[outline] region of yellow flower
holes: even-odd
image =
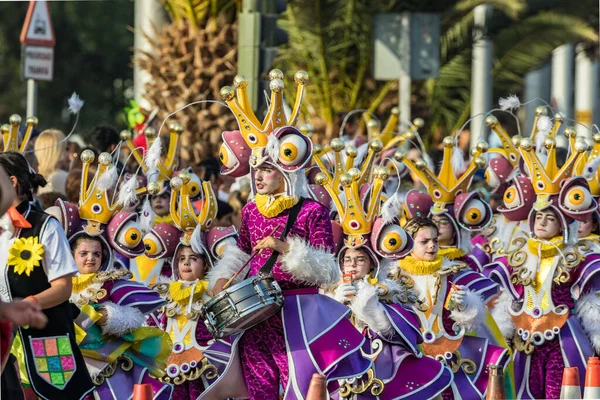
[[[15,271],[20,275],[24,272],[29,276],[34,267],[40,266],[41,257],[44,252],[44,248],[43,244],[39,244],[38,237],[30,237],[26,238],[17,238],[9,250],[9,254],[7,264],[14,266]]]

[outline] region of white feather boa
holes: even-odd
[[[580,321],[582,326],[590,340],[596,352],[600,352],[600,298],[596,292],[590,292],[579,298],[575,307],[575,312]]]
[[[101,327],[103,334],[118,336],[121,336],[129,332],[134,329],[140,328],[144,325],[146,318],[139,309],[128,305],[118,305],[111,302],[103,303],[100,309],[103,309],[107,316],[106,324]]]
[[[290,237],[287,241],[289,248],[288,252],[281,256],[282,270],[289,273],[294,276],[297,280],[323,286],[335,284],[339,281],[341,276],[339,267],[336,262],[334,255],[327,251],[312,246],[302,239],[295,237]]]
[[[484,323],[486,310],[483,298],[475,292],[466,289],[464,308],[463,310],[459,310],[456,308],[451,311],[451,317],[459,327],[464,328],[467,332],[475,329]]]
[[[509,293],[505,291],[503,291],[494,303],[494,307],[490,310],[491,314],[504,337],[508,339],[512,339],[514,335],[515,331],[515,325],[512,319],[510,312],[513,300]]]
[[[359,320],[364,322],[372,330],[376,332],[383,337],[390,337],[393,333],[393,327],[385,312],[383,305],[380,305],[377,287],[361,281],[357,283],[358,289],[354,299],[349,306],[352,311]]]
[[[212,290],[216,282],[220,279],[230,279],[243,265],[249,259],[249,255],[236,246],[228,246],[226,251],[221,259],[217,262],[213,268],[208,271],[207,278],[209,282],[209,290]],[[236,277],[238,281],[242,279],[245,274],[241,273]]]

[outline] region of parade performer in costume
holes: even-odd
[[[318,286],[332,284],[338,281],[340,275],[332,253],[333,241],[328,209],[315,201],[305,198],[306,181],[303,169],[311,158],[312,142],[299,131],[289,125],[295,123],[300,107],[304,86],[309,78],[303,71],[296,73],[295,79],[299,86],[295,105],[291,116],[286,119],[283,109],[283,73],[277,69],[270,72],[271,103],[266,118],[261,124],[250,109],[246,90],[247,82],[242,76],[235,77],[236,93],[233,88],[223,88],[221,92],[237,119],[245,145],[235,147],[243,153],[245,146],[252,147],[250,161],[254,199],[245,206],[242,212],[242,223],[236,250],[228,250],[209,275],[210,286],[219,294],[228,279],[237,273],[252,252],[254,256],[249,263],[249,276],[256,276],[271,257],[272,260],[267,267],[283,291],[285,300],[281,311],[243,333],[239,344],[244,376],[251,399],[279,399],[280,386],[284,389],[284,399],[303,398],[307,393],[312,374],[317,372],[326,375],[330,392],[336,389],[338,379],[359,375],[369,370],[371,362],[361,356],[359,350],[365,340],[344,316],[350,312],[347,308],[331,299],[318,293]],[[232,151],[231,141],[224,136],[224,144],[221,148],[221,159],[226,168],[235,168],[242,156]],[[289,231],[286,239],[277,239],[288,226]],[[288,221],[289,213],[297,213],[297,218]],[[271,256],[274,251],[280,254],[279,260]],[[243,271],[237,276],[241,279],[246,275]]]
[[[489,205],[483,200],[477,192],[467,192],[474,175],[478,169],[484,169],[486,165],[485,159],[480,155],[486,152],[488,147],[485,142],[480,142],[472,152],[473,157],[471,163],[465,167],[461,152],[456,146],[455,140],[451,137],[446,137],[443,142],[444,146],[442,163],[438,176],[429,168],[424,160],[410,161],[400,150],[394,154],[394,159],[405,164],[424,184],[433,201],[430,213],[432,220],[438,224],[440,252],[441,257],[466,263],[473,271],[481,271],[483,266],[489,261],[489,257],[480,246],[471,244],[471,232],[481,230],[491,221],[492,211]]]
[[[361,172],[355,168],[347,170],[338,163],[332,175],[326,170],[316,176],[316,181],[324,185],[340,212],[341,225],[344,236],[337,258],[345,279],[337,286],[331,288],[331,295],[342,304],[348,304],[352,311],[356,327],[367,339],[361,350],[374,361],[372,368],[365,375],[344,381],[336,398],[368,399],[385,398],[434,398],[449,386],[452,380],[452,373],[439,361],[423,356],[418,346],[422,341],[418,317],[403,304],[417,300],[408,290],[387,277],[387,269],[380,267],[379,257],[396,260],[408,254],[412,247],[412,240],[395,221],[399,212],[400,204],[396,196],[391,196],[381,208],[380,195],[389,173],[386,168],[377,167],[373,170],[373,185],[363,185],[363,191],[357,183]],[[337,180],[342,184],[342,190],[331,184]],[[382,207],[384,216],[377,218]],[[407,371],[418,371],[418,375]]]
[[[540,145],[536,150],[530,137],[519,141],[519,150],[537,197],[528,219],[531,235],[528,240],[518,238],[513,241],[507,256],[487,268],[490,276],[504,285],[504,293],[494,309],[497,321],[504,321],[503,332],[507,338],[512,338],[515,351],[515,370],[517,397],[526,399],[541,398],[559,398],[561,377],[565,366],[577,366],[581,372],[586,368],[587,358],[600,349],[600,328],[597,322],[597,312],[600,302],[596,293],[597,289],[598,254],[589,254],[589,247],[584,243],[577,245],[577,221],[586,219],[597,210],[597,205],[590,192],[587,181],[581,177],[569,178],[587,148],[585,142],[573,139],[571,153],[563,166],[559,169],[556,161],[556,141],[549,137],[542,143],[547,153],[545,164],[537,153],[543,151]]]
[[[417,216],[406,224],[405,229],[414,239],[414,247],[410,255],[399,261],[399,268],[391,273],[399,282],[414,289],[422,303],[413,305],[413,310],[419,318],[423,335],[422,349],[424,353],[445,363],[454,372],[454,378],[451,388],[443,393],[443,397],[449,399],[485,399],[488,381],[487,366],[491,364],[506,366],[509,360],[508,349],[496,345],[489,338],[478,336],[477,331],[486,332],[484,325],[492,323],[487,318],[486,304],[498,294],[499,286],[476,272],[471,270],[463,263],[442,258],[438,253],[438,227],[431,219]]]
[[[22,298],[39,304],[50,323],[43,329],[20,327],[13,346],[13,353],[17,355],[24,387],[28,387],[38,396],[44,398],[63,398],[82,399],[94,389],[76,340],[75,331],[68,300],[71,293],[71,276],[78,271],[70,252],[67,240],[59,223],[52,217],[31,207],[32,185],[44,183],[40,176],[31,171],[24,156],[13,151],[20,150],[17,146],[20,117],[12,115],[10,129],[4,139],[6,152],[0,154],[0,164],[9,176],[17,193],[17,200],[12,204],[23,218],[12,224],[12,237],[2,236],[1,240],[8,241],[9,252],[1,255],[6,258],[0,262],[0,266],[3,270],[0,286],[1,301],[10,301],[14,298]],[[29,119],[25,138],[28,138],[36,122]]]
[[[600,200],[600,172],[598,167],[600,166],[600,133],[595,133],[593,137],[594,144],[589,153],[585,153],[580,162],[576,165],[575,170],[576,175],[581,175],[587,180],[591,194],[597,202]],[[600,253],[600,208],[587,218],[579,223],[578,237],[580,241],[584,241],[589,246],[591,251]]]

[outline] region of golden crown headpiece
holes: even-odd
[[[454,202],[457,195],[461,193],[467,193],[471,182],[477,170],[485,169],[487,165],[486,160],[481,155],[489,150],[486,142],[479,142],[470,152],[472,158],[466,169],[461,175],[454,171],[452,160],[456,145],[455,139],[449,136],[443,139],[443,157],[439,174],[437,175],[430,169],[425,161],[421,159],[416,162],[407,159],[402,151],[397,151],[394,155],[394,159],[399,162],[403,162],[423,183],[434,202],[434,207],[443,208],[445,204],[450,204]]]
[[[308,83],[308,74],[304,71],[297,71],[293,79],[298,85],[295,102],[290,116],[286,119],[283,106],[284,102],[284,73],[278,69],[274,69],[269,73],[271,96],[268,110],[263,122],[259,121],[252,109],[247,90],[248,80],[242,75],[237,75],[234,79],[233,87],[227,86],[223,87],[220,92],[222,98],[233,112],[238,124],[243,138],[250,148],[266,146],[269,134],[275,130],[284,126],[295,126],[298,118],[306,84]]]
[[[162,179],[171,179],[177,166],[177,152],[180,141],[180,137],[183,132],[184,128],[180,123],[173,122],[168,125],[169,131],[169,147],[163,162],[162,158],[157,164],[159,175]],[[125,130],[121,132],[121,140],[123,140],[144,172],[145,174],[150,170],[150,166],[146,164],[143,152],[135,146],[132,140],[132,132]],[[153,127],[146,127],[143,133],[146,138],[147,144],[147,152],[151,147],[155,140],[160,140],[158,133]]]
[[[547,156],[547,160],[545,164],[539,158],[536,150],[533,146],[533,141],[529,138],[521,139],[519,143],[519,150],[524,162],[527,167],[534,190],[538,196],[538,202],[549,201],[549,197],[560,193],[563,181],[573,176],[575,170],[575,166],[584,156],[588,147],[583,138],[579,138],[575,141],[570,155],[562,167],[558,168],[556,157],[556,139],[549,137],[544,141],[544,146],[548,152]]]
[[[84,228],[89,235],[99,235],[102,231],[102,225],[107,225],[114,214],[122,209],[123,205],[114,200],[118,197],[115,192],[112,196],[109,196],[109,191],[116,191],[116,186],[118,179],[118,174],[115,166],[112,162],[112,158],[110,154],[105,152],[98,155],[98,167],[91,181],[88,180],[90,168],[95,159],[94,153],[90,150],[84,150],[81,154],[80,158],[83,164],[82,169],[82,176],[80,185],[79,212],[80,218],[87,220],[88,224]],[[144,187],[135,189],[137,196],[158,192],[159,188],[158,183],[151,183]],[[135,176],[131,178],[135,180]]]
[[[384,150],[391,149],[397,147],[407,141],[413,141],[418,134],[418,130],[424,126],[424,120],[420,118],[415,118],[409,128],[401,134],[393,136],[387,143],[384,143]]]
[[[3,137],[4,147],[4,152],[8,152],[10,151],[22,153],[24,152],[30,139],[32,131],[38,124],[38,119],[33,116],[26,119],[26,130],[19,145],[19,130],[22,120],[20,116],[16,114],[12,114],[9,119],[9,124],[3,124],[0,128]]]
[[[218,210],[217,199],[212,189],[211,183],[207,181],[202,182],[202,194],[201,198],[202,204],[196,215],[191,198],[190,186],[191,182],[191,174],[187,171],[181,171],[178,176],[170,179],[171,192],[170,211],[174,225],[184,233],[183,241],[189,241],[194,230],[199,224],[202,233],[210,228],[216,217]]]
[[[366,123],[368,135],[368,139],[372,140],[376,139],[382,141],[384,148],[391,139],[393,139],[398,130],[399,114],[399,107],[393,107],[390,116],[382,130],[379,121],[378,121],[372,117],[371,113],[364,113],[363,118]]]
[[[595,197],[600,197],[600,171],[597,164],[600,162],[600,133],[593,134],[593,145],[590,150],[583,155],[575,167],[574,175],[581,175],[585,177],[589,185],[591,194]],[[589,171],[585,170],[588,168],[590,169]],[[596,164],[593,167],[592,164]]]
[[[315,182],[325,188],[331,197],[338,211],[343,230],[347,237],[345,241],[347,246],[352,248],[360,246],[366,243],[376,217],[379,213],[381,205],[381,196],[384,182],[389,176],[389,170],[384,167],[373,167],[374,153],[381,150],[381,141],[374,141],[369,144],[371,156],[367,158],[361,170],[353,167],[355,149],[351,147],[345,165],[341,159],[340,153],[344,146],[340,139],[334,139],[331,145],[336,154],[336,160],[332,174],[317,156],[316,160],[321,172],[316,175]],[[361,189],[364,184],[360,182],[364,176],[373,178],[367,201],[361,198]]]

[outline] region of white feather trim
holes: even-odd
[[[322,249],[318,248],[312,246],[302,239],[297,237],[289,237],[287,241],[289,248],[288,252],[281,256],[282,270],[291,274],[298,280],[315,284],[320,286],[325,285],[331,285],[339,281],[341,276],[339,267],[333,254]]]
[[[368,152],[369,147],[369,143],[364,143],[357,148],[357,155],[355,159],[354,160],[354,166],[358,166],[358,165],[362,164],[365,159]]]
[[[380,262],[379,279],[387,279],[388,277],[392,279],[398,275],[399,267],[399,261],[385,259]]]
[[[290,184],[291,188],[290,195],[293,197],[300,197],[309,198],[308,188],[308,184],[304,169],[293,172],[284,172],[287,174]]]
[[[538,118],[536,128],[537,126],[536,141],[536,149],[538,152],[545,148],[544,143],[548,135],[552,130],[553,125],[551,119],[547,116],[543,115]]]
[[[457,176],[463,173],[466,169],[465,161],[464,159],[464,155],[461,149],[456,146],[453,148],[451,162],[454,173]]]
[[[362,282],[357,282],[358,290],[353,300],[350,304],[349,307],[359,320],[364,321],[370,329],[376,332],[383,337],[389,337],[393,332],[393,328],[382,306],[379,301],[379,296],[375,286]]]
[[[397,193],[395,193],[387,199],[383,205],[380,213],[384,224],[389,224],[393,222],[399,215],[401,207],[401,204],[399,199]]]
[[[139,309],[128,305],[118,305],[112,302],[108,302],[103,304],[101,308],[107,313],[107,319],[106,324],[101,327],[103,334],[107,334],[117,336],[121,336],[129,332],[134,329],[139,328],[143,326],[146,318]]]
[[[206,254],[205,249],[202,242],[202,235],[201,226],[200,224],[196,226],[196,227],[192,233],[190,240],[190,245],[193,252],[197,254]]]
[[[250,256],[236,246],[228,246],[221,260],[218,261],[213,268],[209,270],[206,277],[209,282],[209,290],[211,290],[219,279],[229,279],[246,263]],[[241,280],[246,276],[242,271],[236,278],[236,282]]]
[[[268,141],[266,147],[266,151],[268,156],[272,162],[277,162],[279,158],[280,148],[280,144],[279,140],[274,136],[276,135],[270,134],[272,135],[268,135]]]
[[[580,321],[582,326],[590,340],[596,352],[600,352],[600,318],[597,317],[600,315],[600,298],[596,292],[590,292],[580,297],[575,306],[575,312]]]
[[[70,113],[74,114],[78,114],[83,106],[85,102],[81,100],[77,93],[74,92],[68,100],[68,109]]]
[[[114,165],[110,164],[107,169],[102,175],[99,179],[97,184],[99,189],[104,191],[112,188],[115,186],[118,179],[118,173],[117,169]]]
[[[145,161],[146,166],[151,170],[157,168],[160,158],[162,150],[162,144],[159,136],[153,142],[146,154]]]
[[[142,206],[142,209],[140,213],[140,226],[142,231],[146,234],[150,232],[154,224],[155,217],[155,213],[152,209],[150,202],[147,197]]]
[[[579,221],[573,221],[572,223],[568,225],[568,237],[566,241],[567,244],[572,245],[576,244],[578,240]]]
[[[509,111],[517,109],[521,106],[520,100],[519,99],[516,95],[512,94],[513,95],[510,95],[506,98],[500,98],[499,100],[499,104],[500,108],[504,111]]]
[[[504,337],[508,339],[512,339],[514,335],[515,331],[515,325],[510,313],[511,308],[513,300],[509,293],[505,291],[503,291],[494,303],[494,307],[490,310],[493,317],[497,325]]]
[[[122,205],[120,206],[128,207],[136,203],[137,199],[136,191],[138,184],[138,182],[135,176],[132,177],[122,185],[117,198],[117,204]]]
[[[587,180],[592,180],[598,169],[600,165],[600,156],[598,156],[587,162],[584,168],[582,176]]]
[[[456,308],[451,311],[451,317],[459,327],[465,328],[467,332],[472,330],[483,324],[485,321],[485,306],[483,298],[475,292],[469,290],[465,290],[465,297],[464,308],[461,312]]]

